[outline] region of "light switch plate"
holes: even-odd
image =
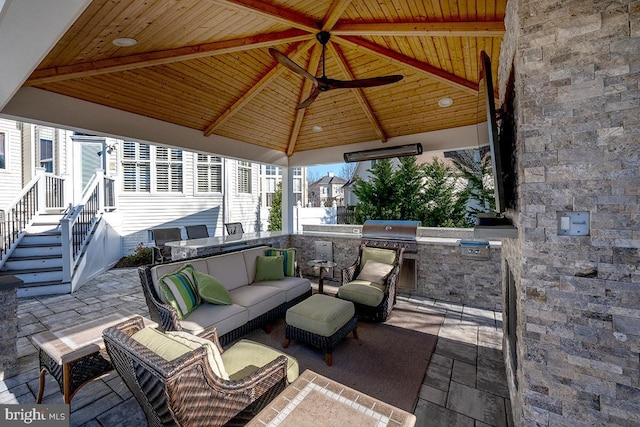
[[[590,234],[590,213],[588,212],[561,211],[557,213],[557,234],[560,236],[585,236]]]

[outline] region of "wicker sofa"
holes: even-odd
[[[254,329],[264,327],[277,318],[285,315],[287,309],[311,295],[311,284],[309,280],[296,275],[285,276],[282,280],[275,280],[255,282],[258,257],[265,255],[270,248],[265,245],[233,252],[140,267],[138,271],[151,318],[159,324],[161,329],[167,331],[185,331],[197,334],[215,325],[221,345],[225,345]],[[185,317],[181,319],[177,311],[168,301],[159,284],[159,278],[177,271],[187,264],[191,264],[195,270],[214,276],[227,289],[233,303],[228,305],[218,305],[205,302],[199,305]]]

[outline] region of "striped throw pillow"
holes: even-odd
[[[284,272],[285,276],[296,276],[297,268],[296,248],[280,249],[275,248],[271,248],[266,250],[265,255],[270,256],[279,256],[279,255],[284,257]]]
[[[186,264],[175,272],[162,276],[159,280],[159,285],[171,306],[177,311],[178,318],[182,320],[190,314],[202,301],[197,291],[196,281],[194,277],[195,271],[191,264]]]

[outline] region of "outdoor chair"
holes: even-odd
[[[208,238],[209,236],[208,231],[206,225],[190,225],[185,227],[188,239]]]
[[[151,233],[154,244],[152,248],[153,252],[153,262],[154,264],[166,261],[171,260],[171,248],[164,245],[168,242],[182,240],[181,233],[179,228],[160,228],[158,229],[152,229]]]
[[[354,302],[357,319],[372,322],[384,322],[390,314],[396,301],[397,284],[405,248],[389,249],[372,248],[362,244],[359,249],[358,256],[354,264],[347,268],[342,270],[342,284],[338,289],[336,297]]]
[[[164,333],[152,328],[144,328],[141,316],[136,317],[104,330],[103,335],[105,346],[114,367],[143,409],[149,426],[204,426],[243,425],[252,418],[298,376],[298,366],[297,361],[270,347],[247,340],[241,340],[225,351],[220,347],[215,329],[205,331],[199,336],[177,332]]]
[[[243,234],[244,232],[242,224],[239,222],[235,222],[233,223],[226,223],[225,226],[228,235],[234,235]]]

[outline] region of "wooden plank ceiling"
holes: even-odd
[[[219,135],[288,153],[349,144],[469,125],[477,121],[479,58],[481,50],[488,53],[496,77],[507,0],[268,0],[94,0],[33,72],[24,84],[202,131],[206,135]],[[400,74],[405,77],[398,83],[362,89],[338,89],[324,92],[306,109],[296,110],[296,106],[312,92],[310,81],[278,64],[267,51],[272,46],[318,77],[322,75],[321,46],[314,36],[322,29],[332,34],[326,50],[325,74],[332,79],[348,80]],[[112,40],[124,37],[136,39],[137,45],[118,48]],[[438,101],[445,96],[455,101],[449,108],[438,107]],[[313,126],[321,126],[322,132],[313,131]]]

